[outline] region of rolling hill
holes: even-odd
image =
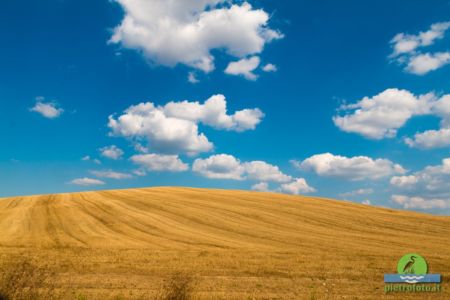
[[[362,205],[344,201],[258,192],[166,187],[7,198],[0,199],[0,261],[5,271],[12,262],[25,260],[46,274],[50,274],[52,291],[64,292],[63,298],[104,299],[119,297],[126,299],[151,299],[161,294],[173,278],[188,278],[194,299],[376,299],[397,297],[384,294],[383,273],[395,273],[398,259],[406,253],[419,253],[427,259],[430,271],[444,275],[443,290],[439,295],[422,294],[422,298],[450,298],[450,293],[446,288],[450,274],[450,218]],[[400,299],[413,299],[415,295],[399,294]]]

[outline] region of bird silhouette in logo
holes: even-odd
[[[409,261],[405,266],[403,270],[404,273],[407,274],[412,274],[416,273],[414,271],[415,256],[411,256]]]

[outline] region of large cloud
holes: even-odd
[[[398,164],[386,159],[373,159],[369,157],[363,156],[348,157],[336,155],[329,153],[326,153],[315,155],[306,159],[302,162],[296,161],[291,162],[298,168],[305,170],[311,170],[320,176],[341,178],[358,181],[359,180],[370,179],[375,180],[398,173],[402,175],[406,171]]]
[[[269,14],[261,9],[255,9],[247,2],[220,0],[185,0],[181,1],[163,0],[116,0],[124,9],[125,15],[120,25],[116,27],[110,41],[114,43],[119,43],[128,48],[139,50],[153,63],[169,66],[174,66],[179,63],[208,72],[214,70],[214,58],[210,50],[217,49],[223,49],[229,54],[235,57],[244,57],[249,55],[261,53],[266,43],[281,38],[282,34],[268,27]]]
[[[390,57],[395,59],[399,63],[405,66],[405,71],[418,75],[423,75],[431,71],[438,69],[447,64],[450,63],[450,51],[431,53],[421,53],[422,48],[433,45],[436,41],[444,38],[446,32],[450,27],[450,22],[443,22],[432,24],[429,30],[415,35],[402,33],[397,34],[391,41],[393,52]]]
[[[420,96],[416,96],[406,90],[391,88],[384,91],[377,95],[372,97],[366,97],[354,104],[341,106],[341,109],[347,111],[346,115],[333,117],[334,124],[344,131],[357,133],[371,139],[375,139],[390,138],[396,136],[397,130],[401,127],[412,117],[416,115],[422,115],[431,113],[432,104],[434,103],[435,97],[432,93]]]
[[[112,131],[112,135],[119,136],[142,139],[147,139],[152,149],[159,152],[172,154],[185,153],[192,155],[212,150],[213,145],[203,133],[199,133],[198,122],[217,129],[241,132],[241,131],[252,130],[260,123],[264,115],[258,108],[238,111],[231,115],[227,114],[226,101],[224,95],[215,95],[210,98],[204,103],[184,101],[180,102],[170,102],[163,106],[156,106],[150,102],[138,104],[127,109],[124,113],[116,119],[114,116],[110,116],[108,125]]]

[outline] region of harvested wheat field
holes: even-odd
[[[13,298],[74,299],[335,299],[417,299],[417,295],[403,294],[384,295],[383,273],[396,273],[397,260],[403,255],[410,252],[419,253],[426,258],[431,272],[443,274],[442,292],[438,294],[420,294],[419,299],[450,299],[450,218],[355,204],[350,202],[267,193],[186,188],[147,188],[138,189],[8,198],[0,200],[0,258],[3,293]]]

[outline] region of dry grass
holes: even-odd
[[[450,275],[450,218],[366,206],[341,201],[263,193],[182,188],[152,188],[131,190],[11,198],[0,200],[0,263],[25,258],[32,259],[33,268],[44,268],[46,274],[51,274],[51,288],[47,282],[36,283],[39,292],[66,291],[62,299],[251,299],[396,299],[391,295],[383,295],[383,274],[395,272],[397,260],[405,253],[414,252],[422,254],[428,261],[431,272],[443,274],[443,292],[439,295],[420,295],[425,299],[450,299],[447,279]],[[410,295],[401,295],[401,299],[415,299]]]
[[[19,300],[56,299],[60,296],[58,291],[54,290],[53,285],[52,274],[43,266],[37,266],[29,262],[26,258],[22,258],[2,264],[0,267],[0,300],[10,300],[15,299]]]

